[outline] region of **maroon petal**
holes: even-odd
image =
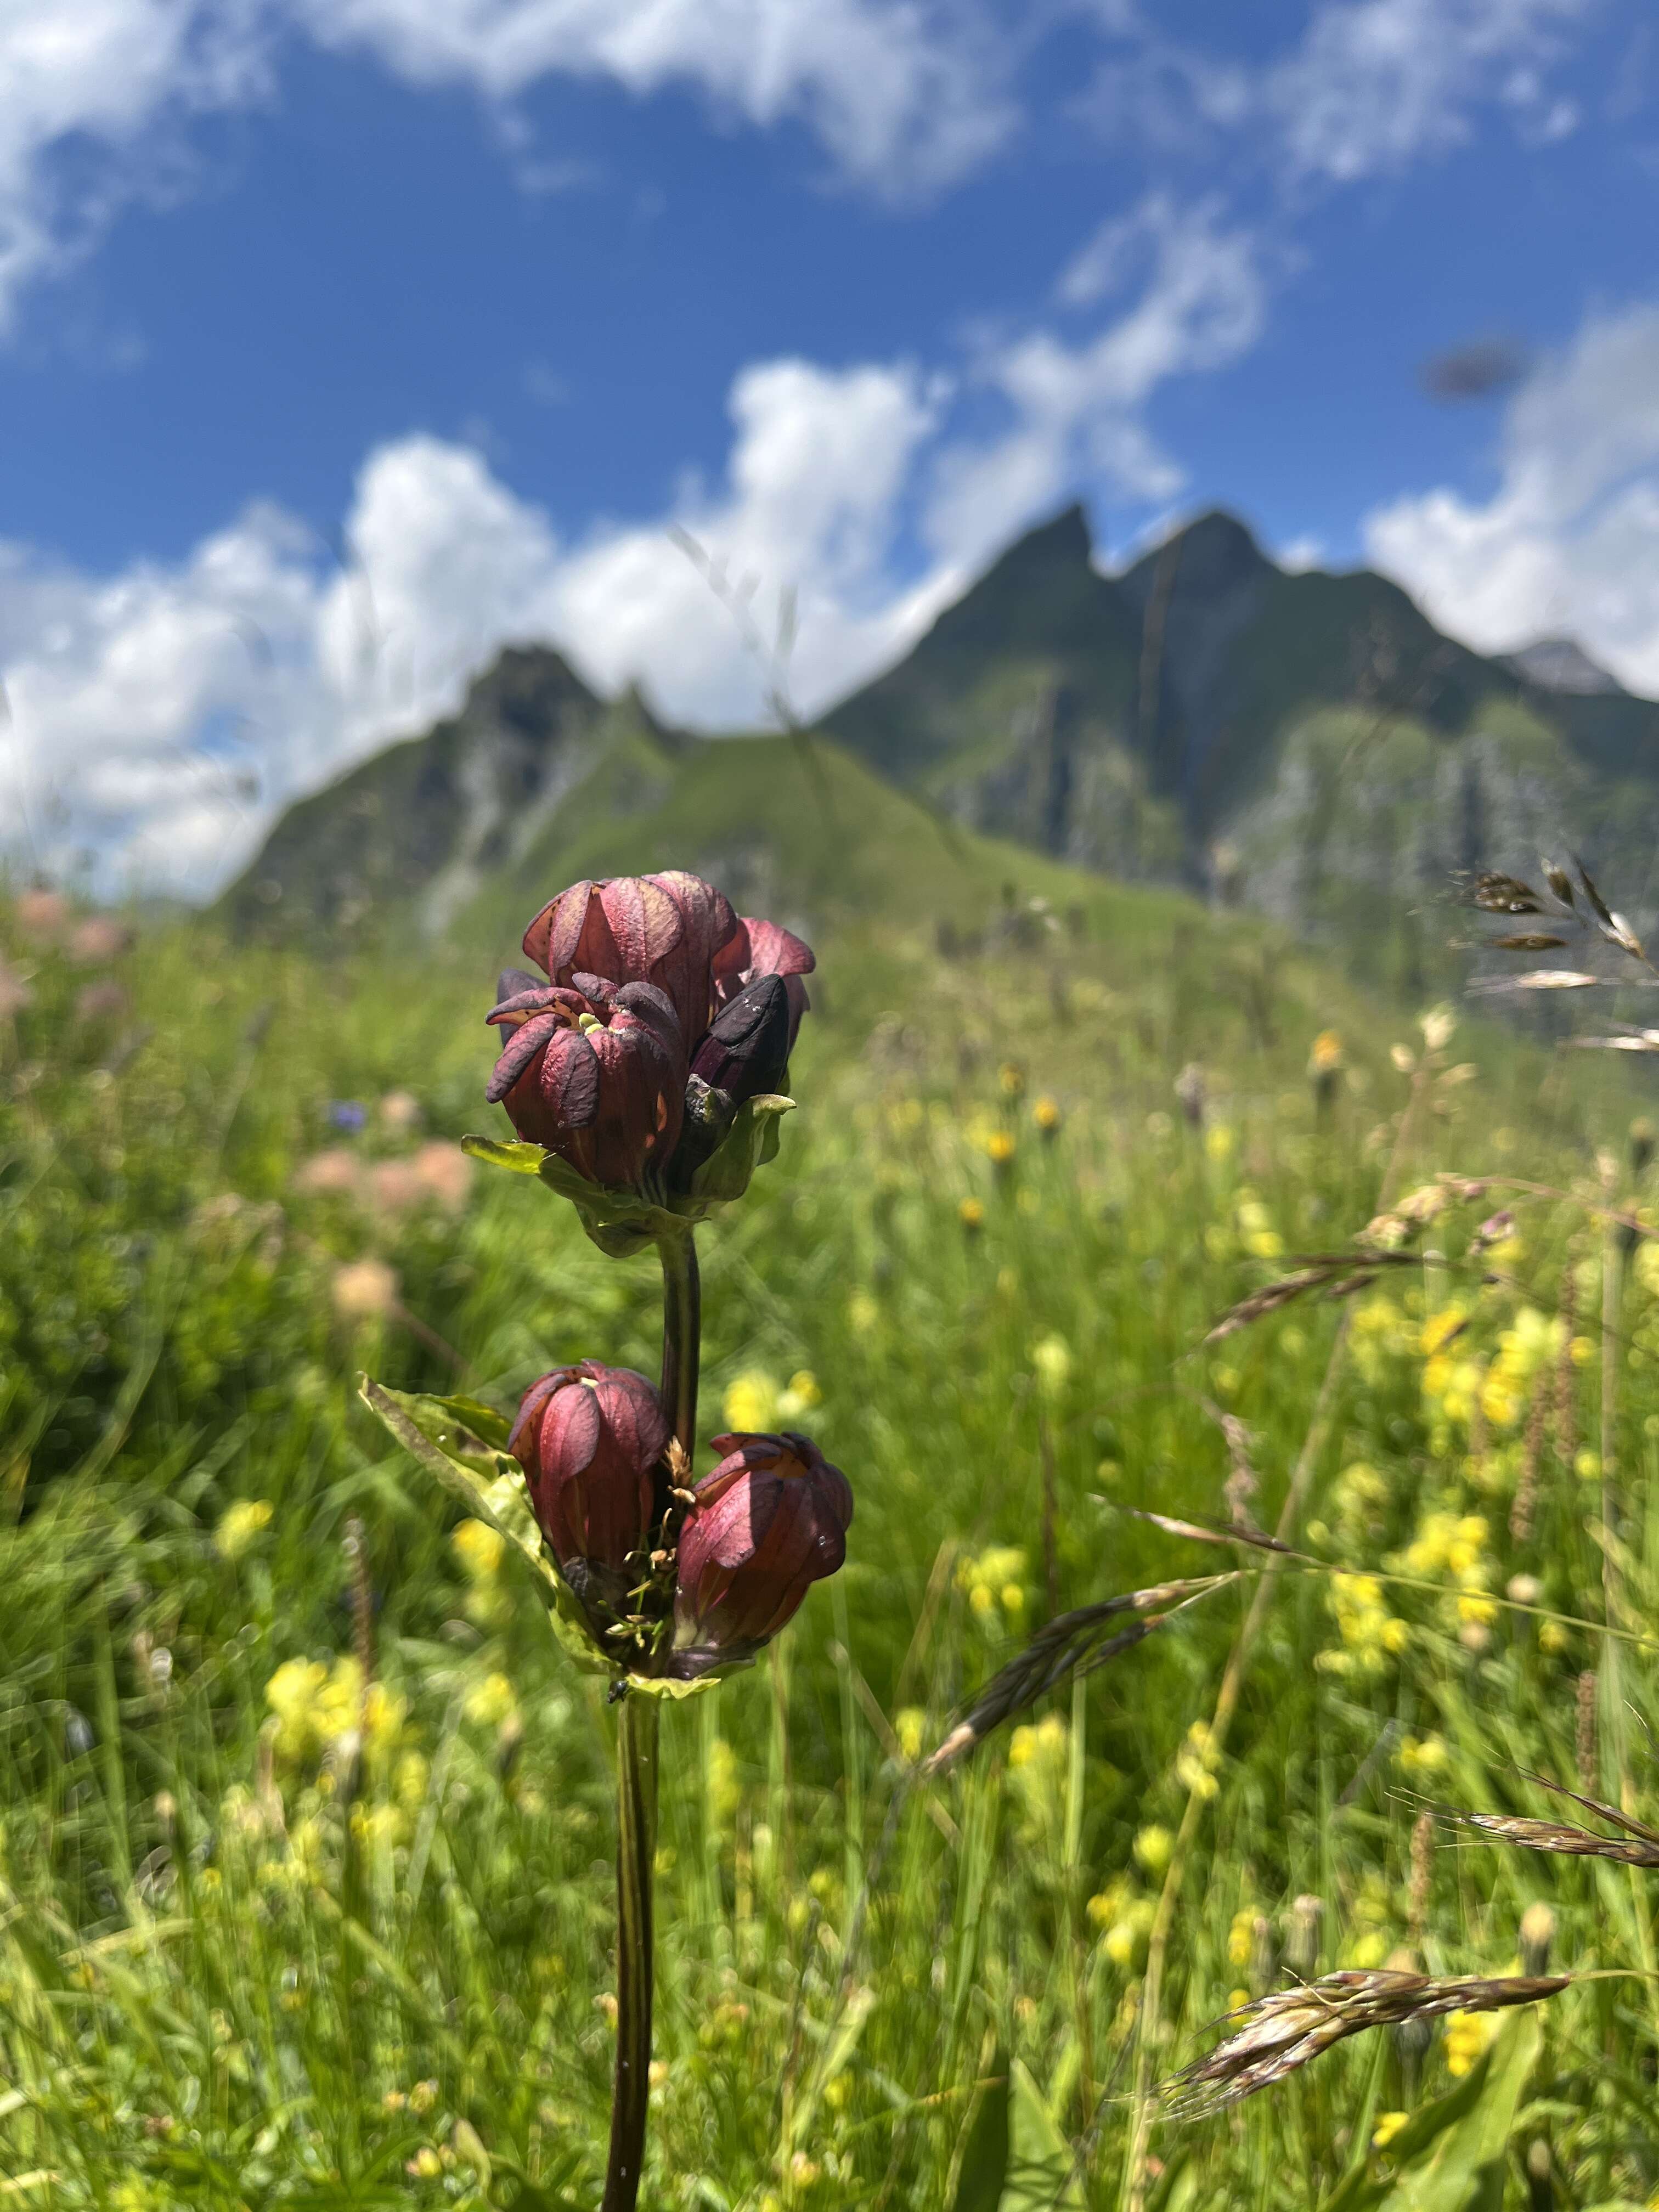
[[[495,1064],[486,1089],[486,1099],[492,1103],[500,1103],[520,1079],[537,1056],[559,1033],[559,1024],[555,1016],[550,1013],[526,1021],[512,1036]]]

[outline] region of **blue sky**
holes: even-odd
[[[640,676],[665,710],[708,727],[756,719],[757,670],[670,533],[689,528],[770,605],[786,585],[802,600],[793,681],[809,710],[896,655],[1001,543],[1073,495],[1085,500],[1106,561],[1209,503],[1233,506],[1286,558],[1386,566],[1449,628],[1490,648],[1569,629],[1632,684],[1659,691],[1659,42],[1641,0],[13,0],[0,18],[0,803],[24,863],[62,867],[95,852],[102,881],[205,890],[242,858],[276,805],[453,702],[505,638],[552,637],[602,686]],[[1513,342],[1525,368],[1505,390],[1452,405],[1425,392],[1427,357],[1492,337]]]

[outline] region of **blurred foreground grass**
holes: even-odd
[[[1624,1149],[1630,1097],[1492,1030],[1458,1038],[1399,1138],[1421,1036],[1303,958],[1170,898],[1102,893],[1069,923],[1012,906],[998,949],[945,956],[931,930],[830,938],[780,1161],[702,1241],[707,1325],[704,1426],[808,1426],[855,1486],[848,1564],[763,1666],[666,1720],[653,2154],[643,2200],[658,2207],[995,2206],[978,2182],[1012,2073],[1007,2211],[1120,2203],[1146,1939],[1173,1833],[1194,1790],[1206,1814],[1171,1936],[1157,2075],[1245,1992],[1407,1951],[1435,1972],[1505,1971],[1530,1901],[1555,1907],[1557,1963],[1650,1966],[1655,1881],[1613,1866],[1465,1848],[1417,1823],[1423,1801],[1537,1812],[1526,1770],[1656,1812],[1653,1649],[1631,1644],[1608,1680],[1604,1638],[1498,1601],[1600,1618],[1603,1449],[1626,1505],[1616,1566],[1633,1630],[1658,1629],[1659,1271],[1571,1200],[1521,1201],[1483,1287],[1424,1258],[1340,1305],[1300,1303],[1203,1352],[1208,1324],[1297,1253],[1345,1245],[1369,1218],[1397,1141],[1406,1188],[1453,1168],[1640,1201]],[[611,2057],[609,1720],[591,1684],[564,1668],[524,1581],[353,1406],[354,1370],[512,1403],[536,1373],[590,1352],[655,1367],[654,1265],[605,1261],[539,1189],[470,1168],[453,1140],[499,1118],[482,1103],[489,976],[430,946],[339,965],[228,949],[200,927],[76,957],[0,915],[0,2202],[142,2212],[288,2206],[592,2204],[603,2152]],[[1224,1517],[1244,1486],[1216,1413],[1245,1422],[1255,1515],[1272,1526],[1347,1312],[1304,1534],[1322,1556],[1432,1583],[1285,1575],[1224,1756],[1205,1731],[1249,1586],[1217,1595],[932,1785],[901,1786],[971,1692],[1054,1610],[1217,1563],[1117,1509]],[[1487,2023],[1455,2020],[1431,2036],[1361,2039],[1220,2122],[1155,2130],[1149,2203],[1175,2209],[1387,2202],[1400,2118],[1480,2073]],[[1570,2205],[1659,2202],[1654,1985],[1604,1981],[1556,2000],[1506,2156]],[[1395,2200],[1427,2209],[1484,2201],[1400,2183]],[[1453,1258],[1491,1200],[1429,1239]],[[1323,1031],[1332,1096],[1319,1107],[1309,1058]]]

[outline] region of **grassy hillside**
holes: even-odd
[[[1131,2094],[1207,2046],[1206,2021],[1285,1978],[1409,1954],[1437,1972],[1504,1972],[1528,1903],[1549,1899],[1568,1967],[1641,1964],[1651,1941],[1652,1878],[1590,1862],[1441,1848],[1414,1824],[1424,1800],[1538,1812],[1523,1771],[1583,1781],[1652,1816],[1654,1455],[1659,1449],[1659,1276],[1572,1200],[1526,1199],[1484,1271],[1449,1273],[1498,1191],[1436,1223],[1431,1251],[1346,1304],[1300,1303],[1206,1350],[1209,1322],[1304,1249],[1340,1247],[1395,1192],[1452,1166],[1597,1191],[1596,1139],[1621,1200],[1629,1092],[1500,1034],[1470,1029],[1430,1060],[1415,1021],[1258,928],[941,829],[834,749],[768,741],[681,763],[663,812],[621,825],[574,806],[453,936],[348,952],[241,951],[203,925],[120,952],[0,913],[10,1010],[0,1031],[0,1460],[9,1524],[0,1536],[0,2173],[20,2203],[138,2212],[289,2207],[592,2205],[610,2086],[609,1714],[548,1638],[527,1583],[355,1408],[353,1372],[513,1403],[537,1372],[585,1354],[654,1365],[653,1269],[600,1258],[547,1193],[466,1165],[453,1139],[501,1120],[481,1103],[492,970],[544,893],[586,869],[691,861],[821,933],[822,968],[781,1158],[702,1241],[708,1338],[703,1424],[810,1427],[854,1484],[849,1559],[763,1667],[665,1720],[652,2207],[971,2206],[1010,2073],[1018,2159],[1000,2204],[1117,2205],[1138,2111]],[[1358,2037],[1231,2120],[1153,2125],[1149,2206],[1297,2208],[1410,2160],[1395,2115],[1462,2095],[1515,2169],[1539,2141],[1566,2203],[1644,2203],[1659,2185],[1652,2009],[1640,1984],[1586,1982],[1546,2009],[1521,2124],[1501,2102],[1516,2030],[1483,2058],[1484,2014],[1419,2037]],[[1252,1585],[1228,1589],[992,1738],[954,1777],[922,1787],[911,1762],[1048,1616],[1216,1561],[1122,1509],[1225,1517],[1231,1496],[1271,1525],[1300,1464],[1307,1547],[1364,1576],[1282,1575],[1225,1743],[1205,1734]],[[1601,1412],[1625,1514],[1617,1589],[1637,1638],[1609,1675],[1598,1521]],[[1198,1813],[1170,1927],[1156,2035],[1138,2045],[1152,1923],[1187,1805]],[[1344,1050],[1325,1105],[1309,1079],[1314,1039],[1334,1029]]]

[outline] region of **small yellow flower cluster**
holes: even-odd
[[[1485,2053],[1499,2026],[1495,2015],[1455,2010],[1447,2016],[1444,2039],[1448,2070],[1455,2078],[1467,2075]]]
[[[1253,1907],[1245,1906],[1234,1915],[1230,1929],[1226,1946],[1226,1954],[1230,1964],[1241,1970],[1249,1966],[1255,1949],[1255,1925],[1257,1916]]]
[[[1443,1772],[1449,1763],[1449,1753],[1443,1738],[1433,1733],[1420,1738],[1408,1735],[1402,1741],[1400,1750],[1400,1763],[1405,1773],[1413,1778],[1425,1778]]]
[[[1525,1304],[1516,1311],[1511,1325],[1500,1334],[1498,1353],[1487,1371],[1480,1395],[1481,1409],[1489,1425],[1498,1429],[1513,1427],[1526,1408],[1529,1385],[1540,1369],[1552,1369],[1559,1358],[1565,1331],[1561,1322]]]
[[[1174,1839],[1166,1827],[1152,1823],[1138,1832],[1133,1844],[1133,1856],[1151,1876],[1157,1879],[1168,1866],[1173,1851]]]
[[[1375,1389],[1387,1379],[1390,1365],[1416,1351],[1417,1342],[1413,1325],[1400,1306],[1384,1294],[1378,1293],[1364,1298],[1356,1305],[1350,1340],[1355,1367],[1367,1386]]]
[[[957,1567],[955,1581],[975,1616],[988,1628],[1000,1627],[999,1611],[1014,1624],[1023,1618],[1027,1603],[1024,1580],[1027,1566],[1026,1553],[1019,1547],[993,1546],[976,1555],[965,1556]]]
[[[289,1660],[279,1667],[266,1683],[266,1700],[277,1721],[276,1747],[279,1756],[295,1764],[318,1754],[361,1725],[365,1758],[378,1764],[397,1746],[406,1715],[406,1705],[381,1682],[372,1682],[365,1693],[361,1667],[355,1656],[338,1657],[331,1667],[319,1661]]]
[[[1425,1515],[1415,1537],[1403,1554],[1403,1566],[1410,1574],[1429,1577],[1449,1574],[1457,1584],[1456,1618],[1461,1625],[1486,1625],[1497,1619],[1498,1607],[1487,1594],[1494,1567],[1484,1550],[1488,1534],[1488,1521],[1478,1515],[1460,1516],[1437,1510]]]
[[[274,1518],[274,1507],[269,1499],[240,1500],[229,1506],[216,1524],[214,1540],[216,1548],[226,1561],[234,1563],[246,1553]]]
[[[467,1615],[477,1626],[487,1630],[503,1626],[510,1612],[508,1595],[500,1578],[506,1552],[506,1540],[494,1527],[476,1518],[461,1521],[451,1535],[451,1546],[471,1585],[464,1602]]]
[[[727,1429],[742,1433],[769,1433],[791,1425],[822,1402],[823,1392],[811,1370],[798,1370],[781,1388],[766,1370],[755,1367],[740,1373],[727,1388],[722,1399],[722,1412]]]
[[[1056,1333],[1051,1333],[1032,1345],[1030,1357],[1040,1390],[1046,1396],[1057,1396],[1061,1393],[1073,1370],[1073,1354],[1066,1339]]]
[[[1207,1802],[1218,1795],[1219,1787],[1215,1772],[1220,1763],[1221,1753],[1209,1723],[1200,1718],[1191,1724],[1175,1762],[1176,1777],[1182,1788]]]
[[[1110,1963],[1126,1972],[1133,1966],[1150,1935],[1157,1908],[1151,1899],[1136,1894],[1130,1881],[1121,1876],[1089,1899],[1086,1910],[1091,1923],[1103,1930],[1102,1948]]]
[[[1283,1238],[1273,1227],[1268,1210],[1249,1189],[1242,1188],[1235,1200],[1234,1216],[1236,1229],[1245,1252],[1263,1261],[1280,1258],[1285,1249]]]
[[[1376,1576],[1344,1571],[1333,1577],[1327,1600],[1341,1638],[1341,1648],[1322,1650],[1315,1662],[1322,1670],[1340,1675],[1373,1676],[1382,1674],[1410,1640],[1409,1624],[1389,1612]]]
[[[1380,2151],[1387,2149],[1409,2123],[1411,2114],[1403,2111],[1392,2111],[1379,2115],[1373,2130],[1370,2142],[1374,2149]]]
[[[1050,1713],[1036,1723],[1015,1728],[1008,1750],[1008,1772],[1020,1807],[1022,1830],[1029,1836],[1057,1833],[1061,1820],[1070,1747],[1069,1726],[1058,1714]]]
[[[1345,1049],[1340,1033],[1334,1029],[1327,1029],[1318,1033],[1314,1039],[1310,1055],[1310,1073],[1315,1076],[1329,1075],[1341,1070],[1346,1063]]]
[[[1373,1547],[1383,1530],[1386,1515],[1394,1494],[1387,1477],[1367,1462],[1355,1462],[1344,1468],[1331,1487],[1331,1510],[1339,1547],[1346,1553]]]
[[[927,1717],[921,1707],[908,1706],[898,1711],[893,1717],[893,1729],[902,1753],[906,1760],[914,1765],[920,1758],[926,1735]]]
[[[492,1671],[474,1685],[465,1698],[465,1716],[477,1726],[496,1729],[517,1713],[517,1703],[512,1682],[503,1672]]]
[[[505,1554],[506,1542],[500,1532],[489,1524],[473,1518],[461,1522],[451,1534],[451,1544],[466,1574],[477,1581],[489,1581],[498,1573]]]

